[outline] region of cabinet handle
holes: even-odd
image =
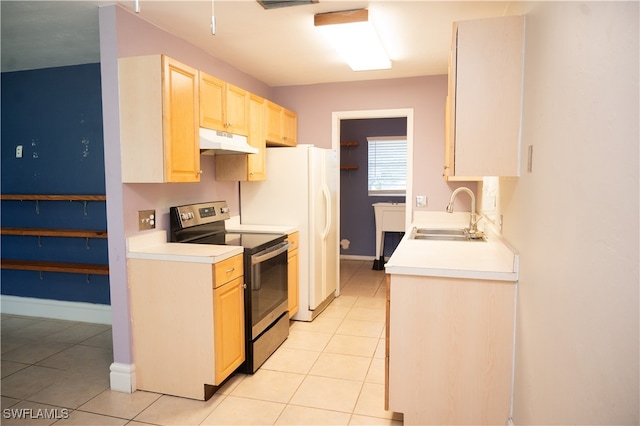
[[[196,173],[197,176],[198,174],[198,176],[203,174],[203,172],[204,171],[200,170]]]
[[[245,283],[243,283],[242,286],[243,289],[246,289],[247,288],[247,284]]]
[[[226,272],[227,274],[232,273],[235,269],[235,267],[233,267],[231,268],[226,270]]]

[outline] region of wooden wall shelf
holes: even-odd
[[[341,165],[340,168],[342,170],[357,170],[358,168],[358,166],[356,165]]]
[[[341,147],[355,147],[359,145],[359,143],[357,142],[342,142],[340,143]]]
[[[56,201],[106,201],[106,195],[49,195],[27,194],[0,194],[0,200],[10,200],[23,201],[32,200],[41,201],[45,200]]]
[[[98,238],[107,238],[107,231],[95,230],[50,229],[42,228],[28,228],[6,227],[0,229],[0,235],[17,235],[22,236],[69,237]]]
[[[30,270],[44,272],[83,273],[89,275],[109,275],[109,266],[101,264],[87,264],[79,263],[57,262],[22,260],[17,260],[1,259],[1,269],[7,269]]]

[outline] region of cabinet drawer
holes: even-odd
[[[213,273],[214,277],[213,288],[219,287],[229,281],[237,278],[243,276],[243,255],[240,254],[228,259],[213,265]]]
[[[288,252],[291,252],[298,249],[299,241],[299,235],[298,231],[288,235],[286,239],[290,244],[290,247],[288,248]]]

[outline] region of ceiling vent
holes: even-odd
[[[299,6],[318,3],[319,0],[256,0],[263,8],[268,10],[273,9],[286,7]]]

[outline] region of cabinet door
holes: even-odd
[[[261,181],[266,179],[266,142],[264,134],[265,106],[265,100],[259,96],[251,94],[249,102],[249,117],[250,121],[248,143],[259,151],[257,154],[247,154],[248,168],[248,173],[247,180],[252,181]]]
[[[454,91],[449,101],[454,111],[453,119],[454,127],[453,136],[454,144],[453,173],[456,177],[507,176],[518,176],[520,164],[520,133],[524,52],[524,17],[519,16],[503,17],[457,22],[457,34],[452,71]]]
[[[225,131],[225,121],[223,105],[223,101],[225,93],[225,85],[224,81],[203,72],[199,72],[199,86],[200,108],[199,112],[200,122],[200,126],[214,130]]]
[[[295,112],[285,109],[283,111],[283,143],[288,146],[297,146],[297,115]]]
[[[245,359],[244,300],[244,282],[243,277],[239,277],[220,287],[214,289],[213,293],[215,365],[215,385],[221,384]]]
[[[454,21],[452,31],[452,39],[448,65],[448,89],[445,107],[445,162],[443,175],[447,180],[454,175],[455,130],[455,91],[456,87],[455,83],[456,67],[457,45],[457,23]]]
[[[196,70],[167,57],[163,57],[164,82],[163,87],[164,141],[165,163],[165,181],[170,182],[198,182],[200,178],[200,163],[198,113],[198,79]]]
[[[276,144],[282,144],[282,120],[283,108],[280,106],[270,101],[266,101],[266,141]]]
[[[288,302],[289,318],[296,314],[299,308],[299,268],[298,245],[298,233],[297,232],[288,236],[287,240],[291,245],[288,254]]]
[[[227,131],[236,134],[247,136],[249,132],[249,92],[231,84],[227,83],[226,86],[226,103],[225,107],[226,119],[226,123],[225,123]]]

